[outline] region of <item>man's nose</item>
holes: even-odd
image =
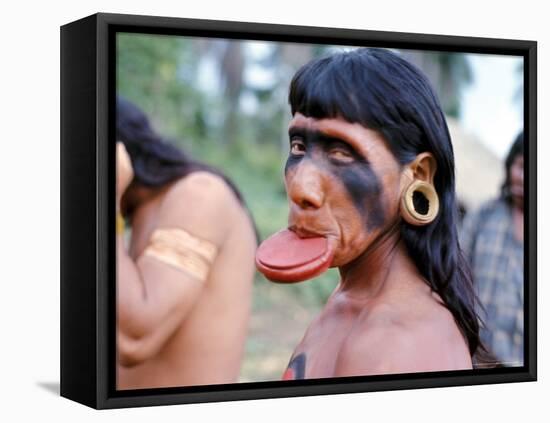
[[[323,177],[322,173],[314,163],[309,160],[305,160],[297,166],[295,170],[287,180],[287,192],[291,201],[303,209],[318,209],[324,204]]]

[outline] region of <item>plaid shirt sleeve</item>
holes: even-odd
[[[480,335],[483,342],[504,366],[523,366],[523,244],[515,239],[510,207],[500,199],[487,204],[478,211],[466,217],[461,232],[461,245],[471,265],[476,291],[485,311],[480,314],[485,325],[481,328]]]

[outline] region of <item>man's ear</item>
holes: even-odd
[[[410,169],[413,180],[418,180],[429,183],[433,186],[434,182],[434,178],[437,168],[437,163],[432,153],[428,152],[424,152],[417,155],[416,159],[408,165],[409,169]]]
[[[417,155],[415,159],[407,165],[402,173],[401,184],[402,193],[401,196],[400,209],[402,218],[408,223],[415,226],[422,226],[430,223],[436,218],[439,211],[439,199],[434,184],[434,178],[437,168],[437,163],[432,153],[424,152]],[[420,201],[423,196],[424,201]]]

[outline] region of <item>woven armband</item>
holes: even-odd
[[[149,243],[143,253],[144,256],[152,257],[162,262],[185,272],[202,281],[206,280],[208,273],[217,253],[217,248],[213,243],[201,239],[192,235],[183,229],[177,228],[163,228],[154,230]]]

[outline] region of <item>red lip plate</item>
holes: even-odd
[[[264,274],[269,280],[280,282],[297,282],[312,278],[327,270],[332,260],[333,252],[329,246],[327,238],[323,237],[301,238],[291,231],[286,229],[276,233],[264,241],[257,250],[256,257],[256,263],[258,270]]]
[[[257,260],[263,264],[271,268],[280,269],[288,269],[306,264],[322,256],[327,249],[327,239],[323,237],[305,238],[300,238],[293,232],[289,230],[283,230],[276,233],[264,241],[257,250]]]

